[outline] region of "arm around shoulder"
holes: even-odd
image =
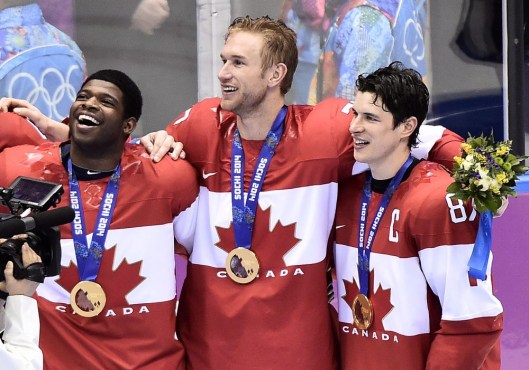
[[[441,164],[451,171],[453,167],[454,161],[454,156],[460,156],[462,150],[461,145],[464,141],[464,139],[456,133],[448,129],[441,126],[437,126],[443,129],[441,137],[433,144],[433,146],[428,155],[428,160]]]
[[[11,98],[0,98],[0,112],[6,113],[11,112],[26,118],[50,141],[64,141],[68,139],[69,133],[69,126],[56,121],[44,115],[41,111],[26,100]]]
[[[44,136],[40,132],[30,121],[14,113],[0,113],[0,151],[6,148],[25,144],[36,145],[40,144],[46,140]]]
[[[181,160],[177,161],[169,161],[167,169],[171,174],[172,191],[177,194],[176,200],[179,208],[184,209],[194,202],[198,196],[199,191],[198,176],[197,172],[189,162],[185,160]]]

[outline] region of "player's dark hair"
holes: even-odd
[[[408,146],[416,146],[420,126],[426,117],[428,111],[429,99],[429,92],[427,87],[422,80],[421,74],[417,71],[413,69],[407,68],[400,62],[393,62],[389,66],[381,68],[370,74],[363,74],[359,76],[356,82],[356,90],[360,92],[374,93],[374,102],[378,102],[384,110],[391,113],[394,119],[394,127],[398,126],[412,116],[416,117],[418,124],[412,135],[409,136]]]
[[[121,71],[109,69],[105,69],[96,72],[90,75],[83,83],[82,88],[89,80],[100,80],[109,82],[117,86],[123,92],[124,103],[123,101],[125,118],[130,117],[135,117],[138,121],[141,115],[143,102],[141,92],[139,88],[131,78]]]

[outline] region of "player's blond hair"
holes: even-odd
[[[241,31],[262,34],[264,39],[264,46],[261,52],[262,68],[263,73],[267,69],[278,63],[284,63],[287,68],[287,72],[280,85],[281,93],[284,95],[290,90],[298,61],[298,53],[296,43],[296,34],[293,30],[286,26],[284,22],[280,20],[274,20],[267,16],[253,18],[247,16],[236,18],[229,27],[225,38],[225,42],[231,34]]]

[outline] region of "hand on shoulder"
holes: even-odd
[[[140,138],[140,142],[145,148],[148,153],[150,153],[151,158],[154,162],[158,162],[167,154],[174,160],[180,158],[185,159],[185,153],[183,150],[183,144],[180,142],[175,142],[174,138],[164,130],[160,130],[148,134]]]

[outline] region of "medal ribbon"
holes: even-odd
[[[283,106],[276,118],[266,138],[258,158],[250,184],[246,202],[244,200],[244,154],[239,131],[235,129],[232,147],[231,182],[232,208],[233,223],[236,247],[250,248],[253,229],[259,194],[267,171],[270,163],[283,132],[284,126],[284,121],[287,111],[287,107]]]
[[[413,162],[413,157],[410,155],[406,161],[393,178],[385,191],[379,204],[377,213],[370,227],[369,233],[366,241],[366,235],[365,235],[368,211],[371,198],[371,172],[368,172],[364,183],[361,200],[360,211],[360,218],[358,234],[358,264],[360,283],[360,293],[368,297],[369,285],[369,276],[370,254],[372,245],[381,220],[393,195],[407,170]]]
[[[95,281],[97,277],[106,239],[117,198],[121,168],[119,164],[114,171],[108,183],[102,200],[100,205],[95,227],[89,249],[87,243],[85,222],[79,184],[74,172],[71,159],[68,159],[68,168],[70,192],[70,204],[75,213],[75,217],[71,224],[73,242],[81,281]]]
[[[493,213],[489,209],[480,214],[480,220],[475,243],[468,265],[469,271],[469,276],[482,280],[486,280],[487,276],[486,274],[491,247],[491,240]]]

